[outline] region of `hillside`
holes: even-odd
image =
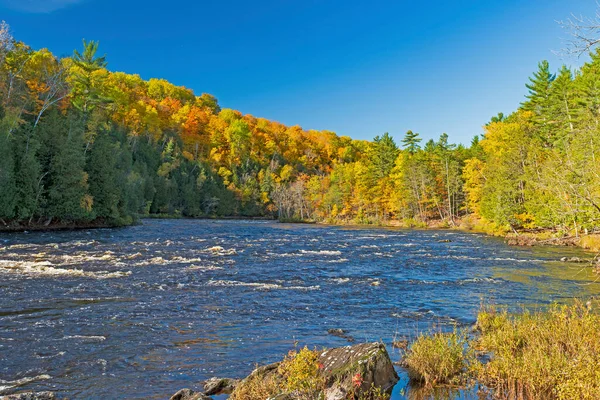
[[[595,230],[600,213],[600,164],[596,158],[600,103],[600,56],[597,52],[578,72],[562,67],[556,76],[543,61],[527,86],[529,94],[519,109],[505,118],[501,113],[485,125],[483,135],[475,137],[469,147],[451,144],[446,134],[422,144],[418,133],[406,132],[400,148],[387,132],[370,142],[354,140],[328,131],[307,130],[221,108],[213,95],[198,94],[160,79],[143,80],[137,75],[109,71],[106,58],[98,54],[98,42],[84,42],[83,49],[61,60],[45,49],[35,50],[13,39],[6,23],[0,30],[0,224],[11,229],[45,226],[97,226],[129,224],[141,216],[164,215],[189,217],[260,216],[339,223],[387,223],[397,221],[409,226],[424,226],[433,222],[450,226],[466,220],[497,231],[548,229],[572,235]]]

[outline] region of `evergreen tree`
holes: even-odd
[[[106,132],[98,135],[95,140],[91,149],[87,165],[87,169],[89,185],[89,192],[93,200],[93,210],[95,216],[112,222],[118,221],[120,217],[118,206],[121,192],[118,186],[117,176],[116,159],[117,149]]]
[[[15,216],[16,196],[15,165],[14,160],[12,140],[5,131],[1,130],[0,133],[0,220],[4,220],[4,222],[11,219]]]
[[[65,222],[74,222],[88,219],[91,215],[93,201],[87,192],[88,188],[87,175],[84,170],[85,164],[83,133],[83,124],[80,116],[72,115],[68,124],[65,128],[63,145],[53,159],[49,173],[53,184],[48,189],[48,208],[49,216]]]
[[[412,154],[416,153],[418,149],[420,149],[419,143],[420,143],[422,139],[420,138],[418,133],[414,133],[410,130],[406,132],[405,136],[402,141],[403,147],[411,154]]]
[[[391,136],[386,132],[382,137],[376,136],[373,141],[372,160],[377,178],[382,178],[389,175],[390,172],[394,165],[396,159],[399,153],[399,149]]]
[[[538,126],[538,135],[541,140],[543,145],[547,147],[554,145],[555,139],[552,129],[551,122],[549,117],[549,113],[551,105],[551,92],[552,84],[556,76],[551,73],[548,61],[544,60],[538,64],[538,70],[529,78],[530,83],[525,85],[529,92],[526,96],[528,100],[522,104],[522,109],[533,112],[533,120]]]
[[[107,64],[106,60],[106,56],[97,57],[96,54],[99,46],[99,42],[83,40],[83,53],[75,50],[72,59],[74,64],[77,68],[73,75],[73,81],[71,97],[73,105],[82,112],[86,113],[93,110],[97,106],[102,104],[109,103],[111,99],[103,95],[101,89],[92,79],[92,75],[95,71],[106,68]]]
[[[28,125],[16,132],[15,151],[15,160],[16,212],[16,218],[19,220],[30,222],[38,212],[38,208],[42,200],[43,189],[42,180],[40,176],[40,164],[36,156],[39,146],[39,142],[34,138],[30,138],[32,126]]]

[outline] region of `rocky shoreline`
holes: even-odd
[[[300,371],[292,370],[291,374],[295,374],[299,376],[290,375],[289,369],[282,368],[289,359],[257,368],[244,379],[212,378],[205,383],[202,391],[194,391],[190,389],[182,389],[172,396],[169,400],[209,400],[212,395],[230,394],[237,400],[260,400],[252,398],[257,394],[256,388],[265,385],[278,388],[267,398],[275,400],[298,400],[308,398],[322,398],[326,400],[343,400],[351,398],[377,398],[372,395],[377,392],[382,396],[390,392],[399,379],[385,346],[381,343],[364,343],[354,345],[323,350],[317,353],[313,361],[318,370],[308,374],[306,367],[310,367],[311,363],[296,366]],[[283,384],[279,387],[280,383],[302,377],[306,380],[295,387]],[[311,388],[310,382],[319,382]],[[294,357],[302,358],[301,352]]]
[[[212,378],[202,383],[202,389],[181,389],[171,396],[169,400],[211,400],[214,395],[229,395],[236,400],[260,400],[264,397],[258,398],[256,388],[266,387],[273,393],[263,399],[284,400],[297,400],[309,398],[321,398],[327,400],[340,400],[364,398],[373,399],[385,399],[399,380],[398,376],[384,344],[376,342],[374,343],[364,343],[318,351],[305,349],[295,354],[291,359],[289,354],[283,361],[258,367],[243,379],[223,378]],[[0,400],[59,400],[53,392],[24,392],[5,396],[0,396]],[[307,354],[315,356],[308,362],[303,358]],[[311,386],[311,382],[318,382],[318,385]]]

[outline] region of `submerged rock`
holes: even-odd
[[[579,263],[583,263],[587,261],[578,257],[563,257],[559,260],[562,262]]]
[[[409,342],[408,340],[404,339],[400,339],[392,342],[392,346],[393,348],[406,350],[408,348]]]
[[[204,394],[208,395],[231,394],[239,382],[240,381],[236,379],[224,378],[218,378],[214,377],[207,380],[204,384]]]
[[[325,350],[318,355],[318,361],[321,375],[325,383],[323,391],[319,393],[327,400],[341,400],[346,399],[350,396],[358,398],[374,389],[389,392],[398,381],[398,377],[385,347],[382,343],[365,343],[352,346],[347,346]],[[256,385],[256,379],[266,382],[280,382],[284,379],[280,374],[279,366],[281,362],[257,368],[246,378],[240,382],[236,390],[244,391],[246,385]],[[270,398],[274,399],[283,400],[304,398],[302,393],[288,393],[282,392]]]
[[[329,329],[327,334],[345,339],[349,342],[353,342],[355,341],[354,337],[351,336],[347,334],[347,332],[342,329],[338,328],[334,328],[336,329]]]
[[[185,388],[187,389],[182,389],[180,390],[172,396],[171,396],[170,400],[212,400],[211,398],[202,393],[193,391],[194,390],[189,389]]]

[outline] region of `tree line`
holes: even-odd
[[[340,223],[389,223],[397,220],[408,225],[479,223],[500,230],[550,228],[576,233],[594,229],[600,216],[600,165],[596,157],[600,116],[600,52],[595,52],[581,69],[573,71],[563,66],[555,75],[544,60],[531,78],[526,99],[513,114],[494,116],[468,146],[451,144],[447,134],[423,143],[418,133],[407,131],[398,146],[388,132],[369,141],[356,140],[327,131],[304,130],[220,107],[216,98],[207,94],[199,95],[161,79],[144,80],[136,75],[108,71],[106,57],[98,55],[98,42],[84,42],[83,49],[61,59],[46,49],[35,50],[13,38],[6,23],[0,24],[0,227],[82,224],[111,225],[130,224],[141,216],[162,215],[192,217],[215,216],[271,216],[286,220],[307,220]]]

